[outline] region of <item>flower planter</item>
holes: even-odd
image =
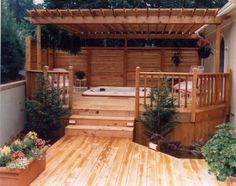
[[[148,147],[153,150],[159,151],[160,150],[160,146],[157,144],[150,142],[149,141]]]
[[[40,160],[32,160],[32,161],[28,166],[26,169],[11,170],[6,168],[7,167],[0,167],[0,185],[5,186],[26,186],[30,184],[36,177],[40,175],[41,172],[43,172],[46,166],[46,160],[47,159],[43,158]]]
[[[230,182],[231,186],[236,186],[236,176],[233,176],[229,177]]]

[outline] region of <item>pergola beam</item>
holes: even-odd
[[[195,34],[189,35],[191,34],[143,34],[131,33],[113,34],[95,33],[91,33],[89,34],[80,34],[80,37],[83,39],[106,39],[104,38],[111,39],[126,39],[124,38],[131,39],[148,39],[146,38],[153,39],[196,39],[197,37],[197,35]]]
[[[28,17],[24,18],[35,24],[194,24],[221,24],[222,22],[222,18],[211,16],[193,16],[195,17],[187,16],[182,17],[178,16],[158,16],[160,17],[149,15],[151,16],[133,16],[127,15],[126,17],[122,16],[105,16],[107,17],[99,16],[85,16],[87,17],[77,16],[72,17],[70,16],[64,16],[60,15],[62,16],[56,16],[44,17],[40,16]]]

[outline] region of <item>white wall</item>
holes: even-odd
[[[17,81],[19,82],[7,83],[9,84],[0,85],[0,146],[4,145],[4,144],[10,140],[10,137],[13,137],[19,133],[23,128],[24,123],[25,119],[24,113],[25,101],[25,81]]]
[[[235,124],[236,126],[236,10],[235,10],[231,12],[229,16],[231,16],[226,20],[225,20],[221,26],[222,32],[222,37],[224,38],[225,44],[224,70],[226,73],[228,69],[232,69],[232,75],[231,96],[231,113],[235,116],[231,116],[231,122]],[[215,27],[213,26],[209,26],[205,29],[204,33],[207,38],[213,43],[213,55],[212,55],[208,58],[204,60],[204,65],[207,73],[208,72],[214,72],[215,60],[214,56],[215,52],[214,44],[215,42]]]

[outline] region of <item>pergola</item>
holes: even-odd
[[[41,29],[40,25],[51,24],[57,25],[59,27],[70,32],[78,34],[83,39],[103,39],[108,38],[121,39],[125,39],[125,48],[127,45],[127,39],[196,39],[197,37],[196,31],[200,29],[204,25],[216,25],[215,48],[215,71],[219,73],[220,55],[220,25],[222,22],[222,17],[217,17],[218,9],[207,9],[172,8],[168,9],[154,8],[138,9],[140,8],[129,9],[123,8],[125,9],[39,9],[27,10],[29,16],[26,19],[37,26],[37,62],[40,67],[41,63]]]

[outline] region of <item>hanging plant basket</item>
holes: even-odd
[[[200,47],[198,50],[199,57],[204,59],[209,57],[209,56],[211,53],[211,48],[207,47]]]

